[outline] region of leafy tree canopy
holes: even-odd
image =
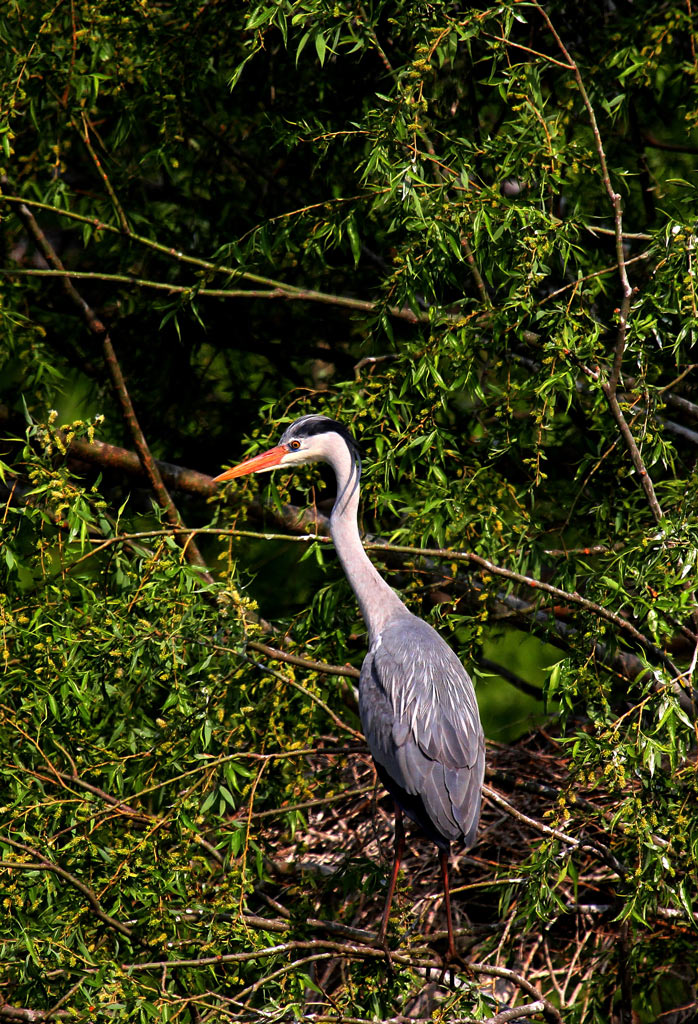
[[[696,1016],[698,806],[695,747],[698,370],[696,283],[698,44],[692,0],[584,4],[509,0],[468,8],[437,2],[283,0],[255,5],[208,0],[7,0],[0,11],[2,548],[0,719],[2,894],[0,1020],[445,1020],[686,1021]],[[392,969],[375,943],[391,841],[390,809],[376,785],[356,714],[355,684],[366,643],[357,608],[326,540],[332,481],[322,469],[234,485],[221,496],[210,475],[273,442],[285,422],[315,410],[346,421],[366,453],[363,512],[367,546],[409,606],[438,626],[474,675],[490,745],[480,842],[455,860],[455,910],[465,968],[437,980],[444,935],[436,865],[428,844],[415,839],[391,924]]]

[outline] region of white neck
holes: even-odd
[[[335,434],[329,434],[324,457],[334,470],[337,480],[337,495],[330,519],[330,531],[339,558],[348,580],[355,594],[372,642],[388,622],[396,616],[407,613],[406,607],[397,595],[380,575],[366,554],[360,539],[357,518],[359,499],[359,489],[352,457],[343,439]]]

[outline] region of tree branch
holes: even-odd
[[[520,974],[507,968],[491,965],[471,962],[466,966],[475,973],[493,977],[504,978],[511,981],[533,998],[537,1003],[541,1003],[545,1020],[553,1024],[562,1024],[562,1019],[560,1013],[548,1000],[544,998],[539,990]]]
[[[539,580],[514,572],[472,553],[443,549],[426,549],[392,544],[367,538],[364,547],[378,553],[392,553],[468,562],[486,571],[579,606],[585,610],[611,623],[620,631],[635,640],[652,658],[665,666],[675,678],[682,675],[674,662],[626,619],[577,593],[568,592]],[[74,439],[70,446],[70,453],[81,459],[132,473],[142,473],[142,464],[133,452],[97,441],[91,443],[84,439]],[[158,462],[159,471],[176,487],[206,496],[212,495],[217,489],[210,476],[164,462]],[[312,510],[303,510],[289,504],[280,511],[273,506],[266,510],[291,530],[314,528],[321,534],[328,533],[328,519]],[[238,529],[205,527],[196,529],[181,528],[178,532],[184,535],[244,536],[304,542],[328,542],[328,538],[317,534],[294,537]],[[164,528],[112,536],[96,542],[93,548],[64,567],[67,571],[114,545],[170,535],[175,531]],[[612,396],[612,409],[616,407],[633,446],[634,439],[620,409],[616,396]],[[261,516],[264,510],[260,502],[249,505],[249,511]],[[335,666],[321,670],[334,674],[340,674]],[[638,452],[639,470],[644,468]],[[354,670],[350,670],[342,673],[352,677]],[[312,660],[305,667],[312,668]]]
[[[53,266],[61,278],[67,295],[80,312],[90,332],[101,340],[104,354],[114,387],[122,407],[123,414],[134,440],[135,446],[144,469],[149,479],[159,506],[164,510],[168,520],[174,528],[181,526],[181,519],[150,452],[147,442],[139,423],[118,361],[108,332],[102,322],[73,285],[68,272],[26,204],[20,203],[18,210],[19,217],[46,261]],[[195,543],[190,536],[182,541],[176,533],[178,541],[182,544],[185,556],[193,564],[205,570],[205,564]],[[203,577],[211,581],[212,577],[205,573]],[[7,179],[2,177],[2,184],[7,185]]]
[[[23,1022],[27,1024],[42,1024],[51,1020],[60,1019],[75,1018],[72,1012],[53,1008],[46,1011],[17,1007],[7,1003],[4,1003],[0,1005],[0,1020]],[[82,984],[84,979],[80,979],[80,984]]]
[[[126,234],[122,228],[45,203],[13,195],[3,195],[1,200],[24,208],[33,207],[49,211],[60,217],[66,217],[91,226],[96,230],[126,236],[130,240],[169,258],[211,272],[261,285],[267,290],[258,292],[254,297],[267,298],[293,299],[310,301],[373,313],[381,307],[381,303],[328,293],[293,285],[233,267],[192,256],[143,236],[130,232]],[[412,323],[428,323],[430,319],[427,312],[416,313],[408,307],[387,306],[386,310],[390,316]],[[184,288],[167,285],[171,291],[182,291],[226,298],[230,292],[225,289],[200,289],[195,285]],[[251,296],[251,292],[240,291],[233,293],[236,297]],[[160,287],[160,284],[142,282],[144,285]],[[95,272],[94,276],[105,279],[105,275]],[[71,274],[62,268],[62,277]],[[8,185],[6,177],[0,183]],[[49,272],[43,271],[44,275],[51,276]],[[81,276],[88,276],[86,271]]]
[[[663,517],[663,513],[656,496],[653,484],[628,424],[624,417],[614,389],[611,382],[601,380],[601,387],[624,440],[634,466],[646,495],[651,512],[658,523]]]
[[[324,674],[344,676],[358,679],[361,672],[352,665],[339,666],[316,661],[285,652],[256,641],[248,641],[247,647],[265,654],[273,660],[281,661]]]
[[[74,875],[45,857],[41,852],[30,846],[2,835],[0,841],[14,848],[29,854],[37,860],[38,864],[24,864],[20,861],[16,862],[15,867],[21,869],[37,870],[37,866],[42,870],[49,871],[64,879],[85,896],[96,916],[111,928],[130,938],[133,934],[133,930],[105,912],[93,891]]]
[[[545,1010],[545,1004],[541,999],[534,1002],[525,1004],[512,1008],[501,1011],[494,1016],[486,1019],[482,1024],[508,1024],[509,1021],[516,1020],[534,1013],[539,1013]]]
[[[82,132],[76,121],[72,119],[73,126],[81,138],[110,197],[123,232],[126,236],[131,234],[126,216],[108,176],[104,170],[100,160],[89,139],[89,120],[83,109],[81,113],[82,123]]]
[[[69,277],[76,280],[95,280],[132,285],[142,288],[164,291],[172,295],[179,294],[193,298],[197,297],[261,299],[292,301],[306,301],[342,307],[372,314],[381,306],[376,302],[326,293],[320,291],[281,284],[265,289],[214,289],[196,284],[182,285],[135,277],[123,274],[87,271],[65,271],[37,268],[3,268],[0,273],[7,276],[42,277]],[[428,322],[428,314],[416,313],[406,308],[388,306],[387,311],[391,316],[413,323]]]
[[[616,260],[623,296],[619,312],[618,330],[613,365],[609,379],[604,381],[599,377],[600,385],[638,473],[652,513],[657,523],[664,517],[655,493],[652,481],[645,467],[640,453],[618,403],[616,395],[625,349],[630,302],[633,291],[628,279],[623,244],[622,203],[620,194],[616,192],[612,185],[604,148],[594,110],[577,64],[570,55],[547,13],[537,0],[533,0],[534,5],[542,16],[571,69],[588,115],[597,151],[603,184],[613,211]]]
[[[512,817],[543,835],[556,839],[571,849],[577,849],[592,853],[605,864],[610,867],[617,873],[619,878],[625,878],[628,873],[627,867],[619,862],[607,847],[600,843],[576,838],[567,834],[561,830],[550,826],[520,811],[506,800],[501,794],[487,785],[483,785],[482,794]]]
[[[616,246],[616,258],[624,296],[630,296],[632,290],[627,277],[623,248],[622,214],[621,197],[614,189],[610,177],[603,145],[594,110],[579,70],[578,66],[563,43],[548,14],[537,0],[533,0],[533,4],[544,19],[567,63],[568,69],[572,71],[588,115],[599,159],[602,180],[614,213],[614,231]]]

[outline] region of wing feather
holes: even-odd
[[[429,625],[411,615],[392,621],[375,640],[365,660],[360,678],[359,701],[362,724],[373,758],[383,770],[381,774],[398,802],[402,792],[404,809],[429,833],[429,825],[446,841],[462,838],[470,845],[474,840],[479,817],[481,788],[484,771],[484,742],[472,681],[452,650]]]

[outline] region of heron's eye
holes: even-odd
[[[296,451],[300,449],[302,444],[297,440],[293,440],[288,443],[288,449],[292,451]]]

